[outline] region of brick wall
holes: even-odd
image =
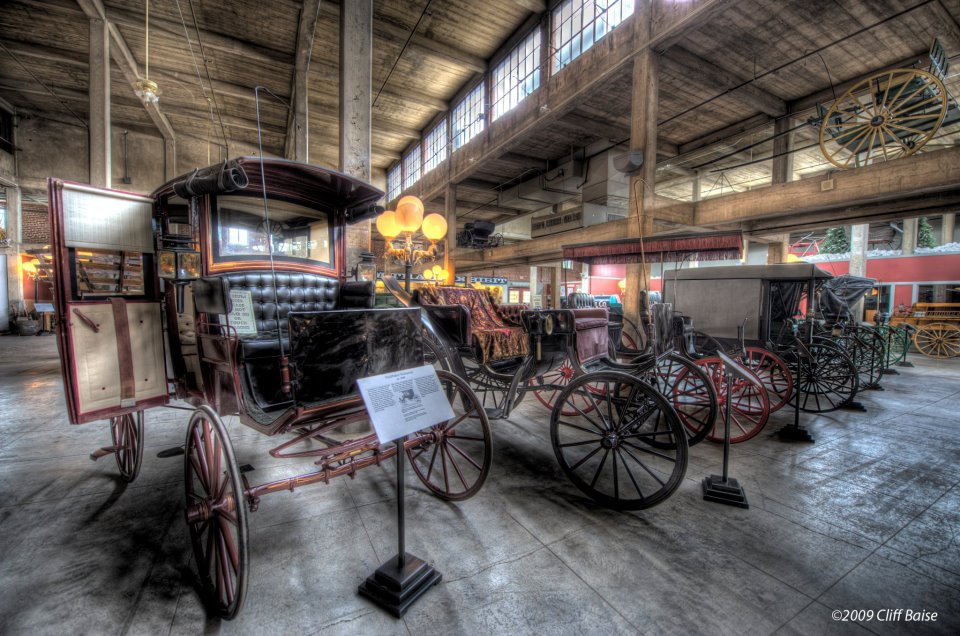
[[[24,202],[22,205],[22,242],[44,245],[50,243],[49,220],[47,206],[44,204],[28,203]]]

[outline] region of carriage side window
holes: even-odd
[[[269,260],[271,249],[275,260],[333,267],[334,253],[333,227],[328,213],[291,203],[275,200],[269,201],[266,219],[262,199],[254,197],[236,196],[218,196],[212,219],[211,236],[215,263]]]

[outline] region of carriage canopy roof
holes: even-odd
[[[782,281],[806,281],[812,279],[829,279],[833,277],[830,273],[812,264],[806,263],[787,263],[785,264],[725,266],[683,269],[676,272],[669,272],[669,278],[673,280],[683,280],[756,279]]]
[[[693,233],[643,238],[630,238],[599,242],[563,246],[563,258],[590,264],[623,264],[645,262],[651,263],[662,262],[678,262],[688,259],[699,261],[709,261],[739,259],[742,255],[743,241],[740,231],[713,233]]]
[[[382,191],[363,181],[339,172],[318,166],[282,159],[264,158],[262,164],[268,195],[291,199],[308,206],[312,203],[320,203],[347,211],[347,221],[351,223],[374,217],[381,210],[373,205],[384,196]],[[245,156],[197,170],[178,177],[163,185],[153,193],[154,198],[173,191],[180,193],[186,190],[193,194],[250,193],[254,195],[262,191],[261,158],[252,156]]]

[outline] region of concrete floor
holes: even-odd
[[[743,481],[752,507],[747,511],[702,501],[699,481],[720,466],[720,448],[707,442],[693,448],[686,481],[667,503],[640,513],[615,513],[592,505],[561,474],[549,444],[545,410],[529,397],[511,421],[496,422],[494,468],[480,495],[459,505],[432,498],[411,475],[408,491],[408,550],[434,563],[445,579],[398,622],[356,595],[357,585],[395,551],[392,467],[371,468],[356,477],[268,497],[250,518],[252,571],[246,604],[236,620],[224,623],[208,619],[196,593],[186,529],[182,519],[182,458],[158,459],[156,452],[181,443],[188,414],[160,408],[147,414],[146,452],[140,478],[128,487],[118,482],[113,458],[90,462],[88,452],[110,441],[105,422],[67,426],[54,339],[2,337],[0,349],[0,634],[196,634],[200,633],[303,634],[673,633],[682,634],[960,633],[960,359],[938,362],[911,355],[916,366],[884,380],[886,391],[863,394],[868,413],[840,412],[805,419],[817,443],[791,446],[764,435],[733,448],[732,475]],[[255,464],[257,481],[293,471],[265,454],[275,440],[230,423],[239,461]],[[936,622],[862,620],[859,624],[831,620],[832,610],[925,610],[938,613]],[[792,416],[781,412],[767,426],[773,431]]]

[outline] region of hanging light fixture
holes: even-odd
[[[155,104],[159,102],[160,91],[157,83],[149,79],[149,0],[145,0],[145,70],[144,77],[137,80],[134,85],[136,95],[145,104]]]
[[[441,215],[435,213],[424,216],[424,205],[417,196],[404,196],[398,202],[395,211],[385,211],[376,218],[376,227],[385,240],[386,254],[388,258],[394,258],[405,265],[405,288],[409,292],[413,265],[427,259],[432,260],[437,256],[437,241],[443,239],[447,231],[446,219]],[[413,234],[421,230],[430,243],[427,249],[420,249],[413,244]],[[439,277],[437,267],[431,271],[433,278],[425,276],[428,280],[444,281],[447,276]],[[403,243],[401,247],[396,247],[393,242],[398,236],[402,238]]]

